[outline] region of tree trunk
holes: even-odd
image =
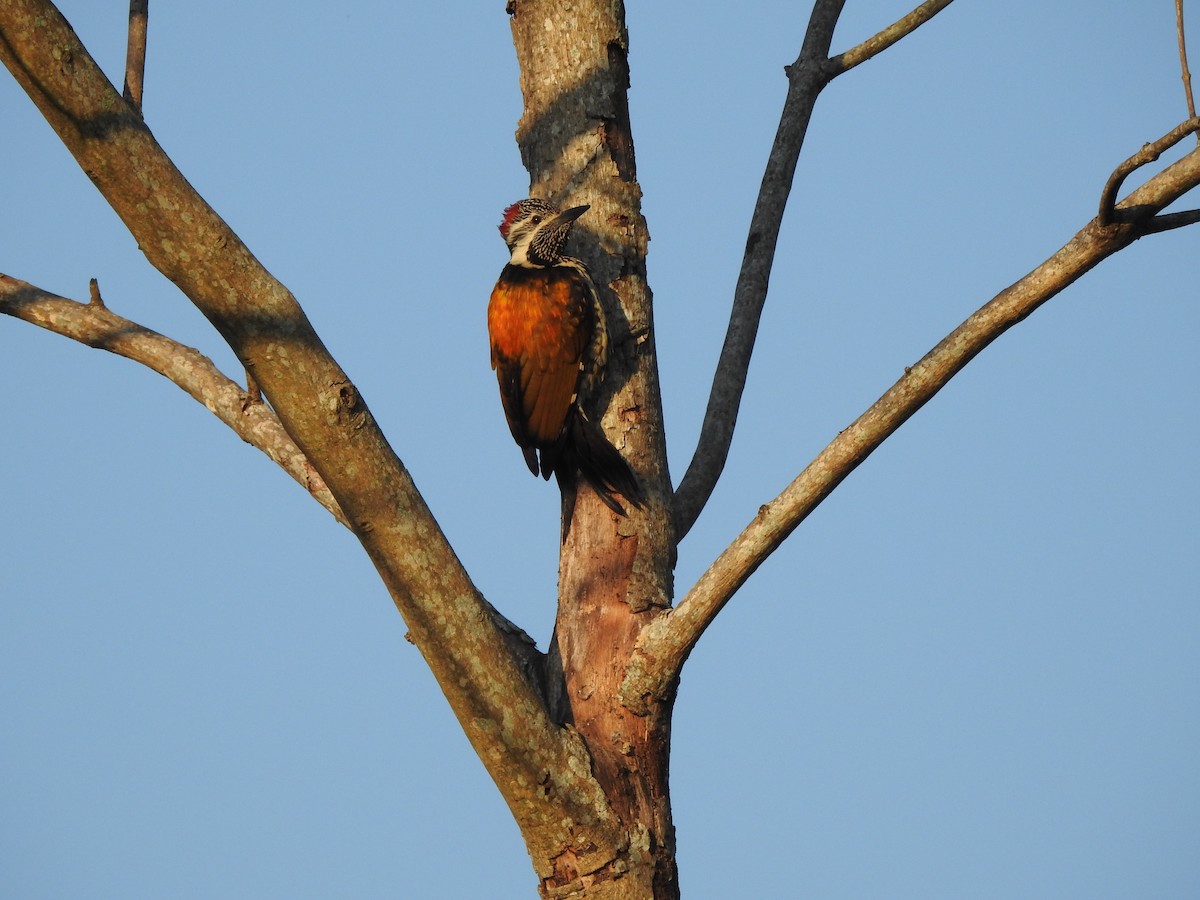
[[[610,512],[587,487],[580,487],[561,554],[556,638],[563,682],[572,726],[582,738],[591,759],[591,770],[621,828],[623,846],[603,869],[585,872],[570,846],[552,860],[552,875],[542,877],[541,890],[545,897],[677,898],[679,894],[668,786],[672,695],[637,716],[617,699],[637,639],[643,628],[669,607],[673,590],[674,540],[653,331],[651,296],[645,277],[647,231],[641,210],[628,108],[628,42],[622,4],[598,0],[564,4],[551,0],[518,0],[509,6],[525,108],[516,136],[531,179],[530,194],[563,206],[589,203],[592,208],[579,222],[571,252],[587,263],[605,304],[610,332],[610,357],[603,394],[596,410],[610,439],[631,463],[649,501],[622,519]]]

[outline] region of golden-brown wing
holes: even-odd
[[[581,273],[565,267],[542,269],[507,266],[493,291],[488,312],[492,365],[496,369],[504,410],[515,440],[523,448],[550,449],[559,441],[578,387],[583,355],[591,340],[591,298]]]

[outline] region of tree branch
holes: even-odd
[[[138,362],[171,381],[216,416],[246,442],[261,451],[285,471],[342,524],[349,528],[349,523],[319,474],[284,430],[277,417],[252,385],[244,390],[218,370],[211,360],[200,352],[109,311],[102,298],[95,278],[89,282],[90,303],[84,304],[48,292],[0,272],[0,314],[9,315],[78,342]],[[529,680],[541,681],[542,655],[527,634],[488,603],[489,612]]]
[[[130,0],[125,81],[123,96],[141,117],[147,38],[148,12],[148,0]]]
[[[699,637],[736,591],[756,569],[833,489],[972,359],[998,337],[1102,261],[1144,235],[1158,212],[1200,183],[1200,147],[1149,180],[1120,204],[1121,222],[1107,226],[1094,219],[1052,257],[983,306],[911,368],[880,399],[834,439],[777,498],[760,508],[756,517],[706,571],[679,604],[644,630],[622,690],[623,700],[635,710],[669,689]]]
[[[1159,214],[1142,226],[1141,231],[1143,236],[1164,232],[1200,222],[1200,209],[1194,209],[1180,212]]]
[[[573,821],[592,822],[606,801],[587,774],[587,756],[578,739],[555,725],[544,710],[542,693],[525,675],[483,600],[354,385],[329,354],[291,293],[277,281],[179,172],[140,119],[106,79],[59,11],[47,0],[8,0],[0,5],[0,57],[128,229],[150,262],[179,287],[213,324],[260,385],[285,430],[322,477],[375,566],[472,745],[501,790],[522,830],[531,822],[548,844],[571,840],[571,822],[546,823],[543,812],[547,796],[555,796]]]
[[[911,12],[864,42],[830,59],[828,65],[832,77],[839,75],[879,54],[909,34],[950,5],[953,0],[927,0]]]
[[[675,494],[674,517],[677,538],[681,540],[695,522],[719,480],[727,458],[767,292],[779,231],[803,141],[818,96],[831,79],[890,47],[949,5],[952,0],[930,0],[865,42],[831,59],[826,55],[845,0],[818,0],[814,7],[799,57],[786,70],[789,82],[788,93],[754,209],[724,345],[717,366],[697,448]]]
[[[1195,117],[1185,121],[1156,141],[1147,144],[1117,167],[1109,178],[1102,191],[1099,207],[1098,220],[1101,225],[1111,225],[1116,219],[1116,198],[1122,184],[1129,174],[1141,167],[1158,160],[1162,153],[1182,140],[1189,134],[1200,131],[1200,117]]]
[[[818,0],[811,14],[806,35],[796,62],[785,70],[790,84],[753,213],[727,331],[713,381],[698,444],[690,463],[674,495],[674,521],[677,541],[683,538],[695,522],[716,485],[727,459],[767,291],[779,231],[801,148],[817,97],[828,81],[823,67],[844,0]]]
[[[251,402],[246,392],[219,371],[208,357],[159,333],[112,313],[103,303],[94,279],[91,283],[91,303],[83,304],[45,291],[27,283],[0,273],[0,312],[25,321],[87,345],[136,361],[167,378],[204,406],[245,441],[260,450],[282,468],[346,527],[350,525],[324,482],[280,424],[272,409],[260,402]]]

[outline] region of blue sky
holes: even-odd
[[[688,661],[677,706],[671,774],[685,897],[1179,898],[1200,896],[1200,521],[1198,228],[1140,240],[1000,339],[846,481],[739,593]],[[4,434],[0,444],[0,897],[533,897],[534,879],[519,835],[355,540],[272,465],[170,384],[144,368],[0,318]],[[544,644],[552,624],[558,529],[555,489],[529,477],[504,423],[488,362],[484,309],[505,252],[494,225],[529,184],[513,139],[521,98],[503,3],[310,5],[225,2],[152,8],[145,118],[187,177],[296,296],[363,393],[482,591]],[[1186,116],[1170,2],[960,2],[900,45],[835,82],[819,100],[797,176],[727,474],[680,553],[680,595],[764,502],[948,330],[1059,247],[1091,216],[1110,170]],[[671,467],[677,480],[696,440],[754,198],[809,5],[750,0],[736,5],[630,4],[632,117],[647,220]],[[201,349],[232,375],[238,370],[203,318],[154,270],[15,84],[1,77],[0,270],[79,300],[95,276],[112,310]],[[123,69],[125,6],[74,2],[61,7],[112,79]],[[908,2],[849,0],[834,45],[844,50],[907,11]]]

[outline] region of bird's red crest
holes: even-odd
[[[504,211],[502,221],[498,227],[502,237],[506,239],[513,222],[517,219],[521,212],[521,202],[518,201],[507,207]]]

